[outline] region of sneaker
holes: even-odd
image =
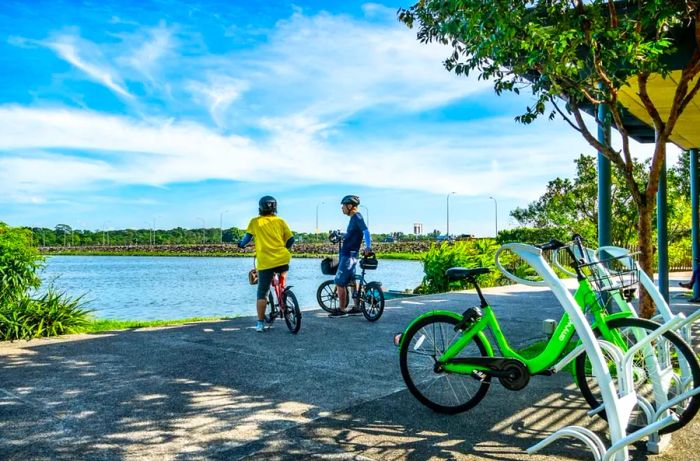
[[[328,317],[335,318],[345,317],[349,315],[348,314],[346,311],[340,310],[336,310],[328,315]]]
[[[349,316],[350,315],[357,315],[362,314],[362,309],[358,306],[359,307],[354,307],[347,312]]]
[[[681,288],[691,289],[692,287],[693,286],[689,283],[685,282],[679,282],[679,286],[683,287]]]
[[[263,332],[264,330],[264,325],[263,321],[258,321],[256,322],[255,331],[258,332]]]

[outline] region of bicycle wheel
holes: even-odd
[[[367,284],[363,291],[361,299],[361,307],[364,317],[371,322],[378,320],[381,316],[383,312],[385,303],[384,295],[381,286],[374,282]]]
[[[278,314],[277,307],[275,304],[275,299],[271,291],[268,295],[264,318],[265,322],[271,324],[273,323]]]
[[[286,291],[284,296],[285,302],[285,307],[284,316],[287,326],[291,333],[297,334],[301,326],[301,312],[296,297],[292,291]]]
[[[320,285],[317,291],[317,300],[321,308],[330,313],[335,312],[338,308],[338,296],[334,280],[327,280]],[[346,295],[348,292],[347,287],[345,287]],[[348,295],[345,299],[349,299]]]
[[[489,375],[482,381],[470,375],[462,375],[435,371],[436,360],[462,333],[454,331],[454,327],[459,321],[453,317],[442,314],[436,314],[421,320],[412,326],[405,334],[400,350],[400,365],[402,376],[409,390],[421,403],[437,412],[449,414],[454,414],[471,409],[483,399],[490,386],[491,377]],[[466,345],[457,357],[479,356],[487,356],[486,349],[480,338],[474,337],[473,341]]]
[[[700,365],[697,358],[688,344],[675,333],[670,331],[664,334],[662,339],[658,339],[652,342],[653,347],[643,348],[636,354],[632,361],[634,385],[637,394],[649,401],[656,409],[657,405],[653,387],[654,382],[667,384],[667,401],[700,384]],[[638,338],[643,338],[659,327],[658,323],[649,320],[637,318],[618,318],[607,323],[608,327],[620,336],[627,349],[638,342]],[[584,397],[591,408],[598,408],[602,402],[597,380],[592,374],[592,367],[587,355],[583,354],[577,357],[575,367],[577,383]],[[691,421],[700,408],[700,396],[697,395],[684,400],[670,409],[679,416],[679,421],[659,430],[660,434],[670,433],[681,428]],[[628,433],[647,425],[647,418],[640,408],[636,405],[630,418],[628,429]],[[612,360],[607,360],[611,365],[611,373],[614,379],[617,375]],[[655,355],[659,365],[658,369],[652,364]],[[605,410],[597,414],[607,420]],[[601,336],[600,331],[596,330],[596,336]],[[603,349],[603,354],[608,358],[607,352]]]

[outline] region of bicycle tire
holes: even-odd
[[[297,299],[293,292],[287,290],[284,295],[285,303],[284,318],[289,330],[292,334],[296,334],[299,332],[301,325],[301,313]]]
[[[385,304],[385,300],[382,288],[378,283],[371,282],[365,286],[361,298],[361,309],[364,316],[368,321],[373,322],[378,320],[383,314]]]
[[[317,290],[316,297],[320,307],[327,312],[332,313],[337,311],[338,307],[338,297],[334,280],[327,280],[322,283]],[[350,296],[345,296],[348,301]],[[348,290],[346,286],[346,294],[348,294]]]
[[[277,310],[274,301],[274,297],[271,291],[268,294],[267,300],[264,317],[264,321],[269,324],[272,324],[277,316]]]
[[[669,400],[675,396],[700,385],[700,365],[697,358],[692,349],[682,338],[672,331],[668,331],[662,335],[668,341],[663,343],[668,345],[671,359],[674,370],[678,370],[679,358],[683,357],[691,376],[683,376],[681,380],[693,377],[680,388],[682,382],[674,378],[677,387],[670,386],[668,394]],[[597,383],[591,372],[591,366],[586,353],[577,357],[575,364],[575,371],[577,384],[588,404],[593,408],[598,408],[602,403],[602,398],[597,390]],[[700,408],[700,395],[696,395],[685,400],[671,409],[679,416],[679,421],[659,430],[660,434],[671,433],[683,427],[691,421]],[[635,328],[651,332],[660,326],[657,322],[639,318],[618,318],[607,323],[608,328],[618,330],[627,343],[631,345],[635,339],[627,335]],[[643,351],[639,351],[639,358],[634,359],[633,372],[635,390],[656,407],[651,386],[651,379],[644,362]],[[627,431],[630,433],[648,424],[643,412],[636,406],[631,416]],[[607,420],[607,416],[604,410],[597,414]],[[597,328],[594,333],[600,338],[601,334]],[[656,340],[655,347],[659,344]],[[671,346],[675,349],[670,350]]]
[[[454,332],[454,326],[459,322],[456,318],[443,314],[435,314],[420,320],[406,331],[400,349],[400,362],[401,374],[411,394],[424,405],[437,412],[447,414],[455,414],[469,410],[478,404],[485,396],[490,386],[491,376],[486,376],[482,381],[472,376],[447,373],[437,373],[434,368],[436,357],[442,355],[447,346],[460,336],[462,332]],[[481,338],[475,336],[472,342],[459,353],[457,357],[476,356],[488,356]],[[420,380],[420,371],[412,372],[422,367],[425,378]],[[423,345],[428,346],[424,352],[419,351]],[[426,341],[427,337],[432,331],[433,337]],[[470,390],[469,384],[474,384],[474,391]],[[445,344],[445,338],[452,338],[449,342]],[[443,388],[445,396],[440,396]],[[429,346],[433,346],[432,352]]]

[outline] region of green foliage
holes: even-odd
[[[521,225],[540,228],[551,228],[558,227],[566,230],[569,236],[575,233],[582,235],[586,241],[596,241],[598,222],[597,183],[596,159],[592,156],[581,155],[576,161],[576,176],[572,179],[556,178],[548,183],[545,193],[537,200],[531,203],[525,208],[517,208],[510,213]],[[611,228],[612,240],[616,245],[627,246],[636,242],[636,223],[638,219],[638,212],[631,199],[631,192],[619,172],[614,171],[611,180],[611,201],[613,220]],[[647,180],[648,176],[644,169],[644,163],[634,162],[634,176],[641,182]]]
[[[474,239],[463,241],[458,241],[453,243],[445,242],[438,244],[433,243],[423,259],[425,275],[422,284],[413,292],[422,294],[435,293],[469,288],[464,281],[449,282],[445,276],[445,271],[452,267],[465,267],[469,268],[484,267],[492,268],[492,272],[478,277],[480,286],[494,286],[502,282],[502,276],[495,266],[495,253],[499,246],[493,239]]]
[[[410,8],[399,10],[399,19],[410,27],[419,23],[418,39],[423,42],[439,42],[452,45],[453,53],[446,59],[445,67],[459,75],[477,72],[480,78],[493,80],[495,92],[510,91],[518,93],[525,87],[530,88],[535,100],[517,120],[527,123],[546,113],[553,118],[557,111],[547,108],[553,97],[561,97],[570,105],[590,102],[591,97],[615,104],[617,95],[608,90],[625,87],[630,77],[655,71],[664,75],[669,72],[669,62],[661,58],[676,50],[674,34],[695,20],[696,4],[690,1],[634,2],[634,10],[628,9],[628,2],[611,2],[604,0],[573,3],[565,0],[534,2],[530,0],[465,0],[457,2],[446,2],[442,0],[420,0]]]
[[[4,340],[29,339],[40,337],[60,335],[80,331],[88,322],[89,311],[82,308],[81,298],[70,298],[50,287],[45,294],[37,298],[26,296],[21,297],[8,304],[0,307],[0,339]]]
[[[12,228],[0,222],[0,340],[29,339],[36,337],[58,335],[76,331],[86,324],[89,312],[82,308],[81,298],[72,299],[50,287],[44,294],[38,297],[30,297],[30,292],[40,287],[40,281],[37,272],[44,260],[31,243],[31,233],[25,229]]]
[[[88,333],[94,333],[106,331],[143,328],[159,327],[163,326],[180,325],[198,322],[208,322],[228,319],[232,317],[192,317],[194,318],[167,320],[155,320],[151,321],[131,320],[124,321],[120,320],[104,319],[94,320],[90,321],[80,329],[81,332]]]
[[[601,0],[571,2],[567,0],[534,1],[530,0],[462,0],[458,1],[418,0],[411,8],[398,10],[399,19],[409,27],[417,26],[417,39],[424,43],[435,42],[450,46],[451,50],[444,63],[447,70],[460,75],[476,74],[479,79],[492,81],[496,92],[530,90],[529,104],[515,120],[527,124],[544,115],[550,118],[561,117],[595,149],[609,159],[624,179],[638,213],[638,238],[642,268],[650,272],[653,255],[651,223],[665,151],[662,147],[668,142],[679,118],[699,92],[694,81],[700,72],[700,53],[685,52],[685,45],[695,39],[699,4],[691,0],[629,2]],[[657,127],[656,147],[646,181],[635,177],[629,130],[624,125],[627,112],[619,98],[622,88],[634,87],[650,127]],[[584,109],[604,105],[608,113],[603,120],[596,120],[597,126],[610,123],[622,137],[621,149],[612,145],[610,139],[600,140],[584,115]],[[663,101],[652,101],[648,94],[650,77],[668,77],[672,69],[683,69],[665,82],[675,84],[673,97]],[[643,297],[642,317],[650,316],[651,303]],[[667,110],[657,110],[661,103]]]
[[[522,243],[535,244],[545,243],[553,239],[563,241],[567,241],[571,239],[572,233],[569,229],[561,227],[547,227],[539,228],[520,227],[512,229],[501,230],[498,235],[498,243],[502,244],[514,242]]]
[[[36,288],[40,285],[40,280],[36,272],[41,266],[43,259],[36,249],[31,246],[31,233],[25,229],[11,228],[0,221],[0,306],[12,303],[24,295],[29,289]]]

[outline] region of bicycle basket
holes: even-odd
[[[367,270],[376,270],[378,266],[378,261],[376,257],[372,256],[368,257],[363,257],[359,262],[361,268]]]
[[[254,285],[258,283],[258,273],[256,269],[255,268],[250,270],[248,274],[248,278],[249,284]]]
[[[325,257],[321,262],[321,270],[324,275],[334,275],[337,273],[339,262],[339,257]]]
[[[601,260],[579,266],[583,273],[589,281],[594,290],[600,292],[606,292],[616,290],[623,290],[623,292],[628,293],[636,286],[639,280],[639,273],[634,259],[628,255]]]

